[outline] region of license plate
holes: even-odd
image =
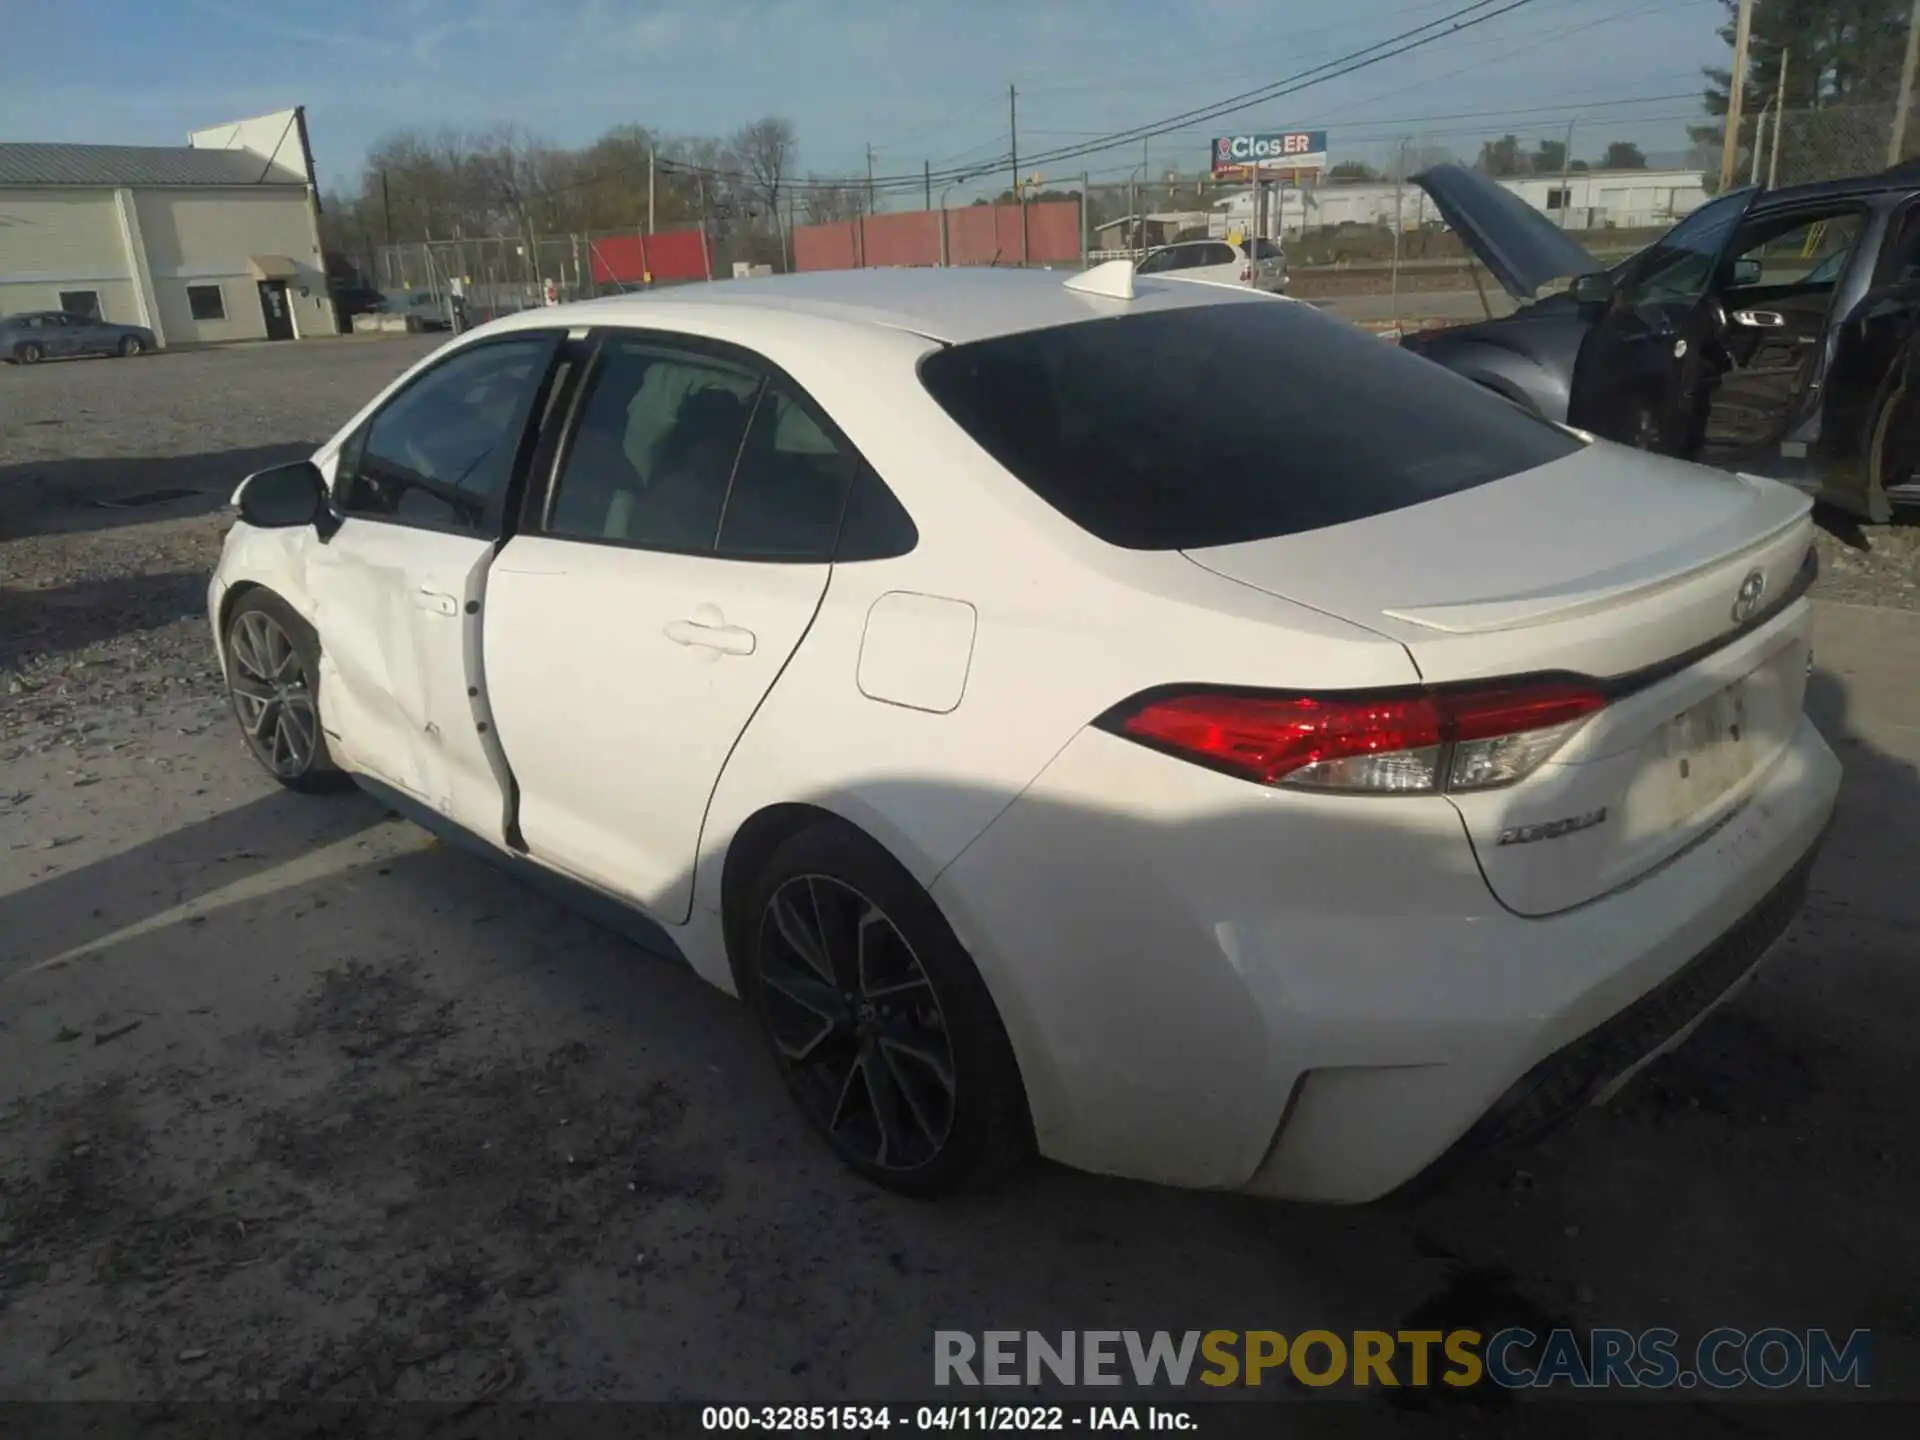
[[[1754,742],[1749,714],[1748,684],[1743,680],[1720,691],[1667,722],[1663,735],[1663,750],[1676,778],[1691,796],[1703,801],[1731,787],[1749,772]]]

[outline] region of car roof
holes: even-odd
[[[1283,299],[1244,289],[1148,276],[1135,279],[1133,299],[1121,300],[1065,288],[1078,271],[975,267],[880,268],[691,283],[650,292],[625,294],[525,311],[528,324],[628,325],[643,326],[671,323],[670,312],[683,310],[769,311],[907,332],[952,345],[1088,320],[1222,303],[1286,303]]]
[[[1783,187],[1763,193],[1755,202],[1757,208],[1805,201],[1882,195],[1895,196],[1920,191],[1920,163],[1910,162],[1878,173]]]

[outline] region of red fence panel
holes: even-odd
[[[1081,258],[1081,225],[1079,204],[1073,201],[1044,201],[1027,206],[1027,235],[1030,260],[1043,263],[1076,262]]]
[[[1081,256],[1080,207],[1076,201],[1050,201],[1027,205],[1023,233],[1021,208],[1014,205],[974,205],[946,211],[918,211],[869,216],[846,222],[794,227],[793,240],[795,268],[804,272],[877,266],[934,265],[941,263],[941,227],[944,220],[947,235],[946,258],[951,265],[967,265],[1076,262]]]
[[[1029,241],[1022,229],[1023,215],[1021,208],[1015,205],[995,205],[994,210],[996,248],[1000,264],[1019,265],[1029,258]]]
[[[704,231],[696,229],[661,233],[646,237],[647,259],[654,281],[708,279],[710,272]]]
[[[854,222],[836,222],[828,224],[793,227],[792,236],[794,264],[798,271],[837,270],[855,268],[860,263]]]
[[[940,261],[939,214],[933,210],[868,216],[862,222],[862,262],[867,266],[896,266],[937,265]]]
[[[644,284],[650,276],[653,281],[706,279],[709,274],[704,233],[698,229],[645,235],[631,234],[598,237],[590,241],[592,277],[596,283]]]
[[[956,265],[992,263],[1000,247],[996,237],[995,206],[975,205],[947,212],[949,263]]]

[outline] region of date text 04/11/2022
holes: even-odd
[[[709,1432],[802,1433],[886,1432],[896,1427],[911,1433],[981,1432],[993,1433],[1093,1431],[1135,1431],[1180,1432],[1196,1428],[1192,1415],[1183,1410],[1125,1405],[1064,1407],[1059,1405],[803,1406],[705,1406],[701,1414],[702,1429]]]

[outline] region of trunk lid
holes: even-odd
[[[1803,587],[1813,536],[1809,499],[1789,487],[1596,443],[1554,464],[1385,515],[1272,540],[1184,552],[1196,563],[1226,577],[1361,625],[1401,642],[1428,684],[1452,684],[1561,671],[1609,682],[1615,696],[1532,775],[1505,789],[1453,794],[1488,882],[1505,905],[1524,915],[1548,914],[1604,895],[1686,847],[1741,803],[1798,727],[1808,652],[1808,609],[1786,602]]]
[[[1561,288],[1574,277],[1606,270],[1582,245],[1511,191],[1486,176],[1456,163],[1433,167],[1410,178],[1430,196],[1451,228],[1511,296],[1524,303],[1550,288]]]

